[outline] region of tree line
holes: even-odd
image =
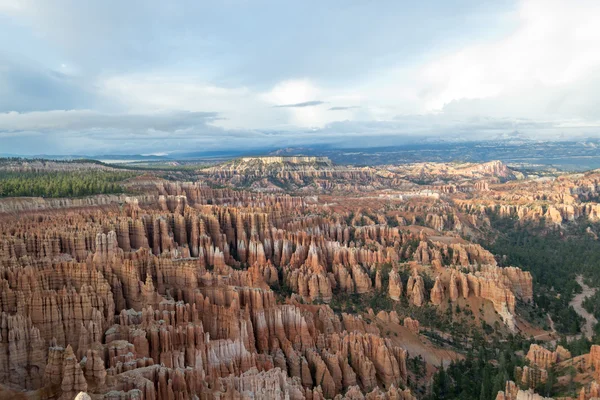
[[[590,286],[600,287],[600,241],[588,232],[588,228],[593,231],[600,232],[600,224],[581,219],[559,228],[548,225],[543,221],[539,223],[518,221],[512,218],[500,218],[491,214],[490,219],[497,236],[491,240],[487,240],[481,243],[497,256],[498,263],[502,266],[512,265],[531,272],[534,280],[534,299],[539,315],[543,317],[549,312],[555,323],[557,331],[563,334],[575,334],[579,332],[582,320],[569,304],[575,294],[580,293],[582,289],[576,281],[576,276],[581,273]],[[588,304],[591,312],[598,312],[596,305]]]
[[[78,197],[97,194],[108,194],[123,193],[124,189],[121,183],[126,179],[133,177],[137,173],[121,171],[90,170],[84,171],[67,172],[63,171],[57,172],[26,172],[0,171],[0,197],[47,197],[51,198],[62,197]]]

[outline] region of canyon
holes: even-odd
[[[0,198],[0,397],[54,399],[90,398],[95,399],[417,399],[426,397],[428,383],[442,366],[465,357],[429,315],[449,315],[454,323],[469,327],[469,333],[487,326],[500,335],[531,336],[545,332],[521,315],[521,308],[533,308],[536,287],[531,272],[504,264],[478,241],[489,229],[493,214],[524,221],[545,219],[558,227],[578,217],[593,221],[600,218],[600,206],[593,201],[600,183],[597,173],[544,180],[529,178],[500,162],[465,164],[424,163],[381,167],[337,166],[324,157],[249,157],[216,166],[198,169],[193,182],[167,180],[148,171],[124,182],[127,194],[65,199],[31,198]],[[517,383],[508,382],[497,400],[528,398],[517,385],[534,388],[547,377],[547,369],[575,358],[564,348],[549,349],[531,346]],[[590,378],[600,367],[600,348],[595,346],[581,364]],[[596,398],[597,386],[589,383],[580,400]],[[463,346],[474,343],[467,334]],[[42,168],[39,162],[26,168]]]

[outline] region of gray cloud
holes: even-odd
[[[330,111],[341,111],[346,110],[357,109],[361,107],[359,106],[336,106],[328,109]]]
[[[347,121],[333,122],[319,129],[295,129],[291,128],[278,130],[227,129],[211,124],[219,118],[219,114],[205,112],[137,114],[103,114],[85,110],[0,114],[0,138],[3,153],[30,154],[133,154],[157,152],[184,152],[241,149],[247,150],[306,145],[330,145],[342,148],[347,147],[394,146],[417,140],[481,140],[505,137],[512,132],[518,131],[528,137],[557,137],[566,132],[573,137],[584,137],[599,128],[595,126],[569,126],[559,121],[533,121],[521,119],[493,118],[461,118],[444,114],[430,115],[404,115],[390,121]]]
[[[36,110],[41,111],[56,109],[65,109],[88,108],[97,104],[94,96],[86,87],[85,83],[78,79],[24,60],[7,59],[0,55],[0,112],[13,111],[24,112]]]
[[[322,101],[318,101],[314,100],[316,101],[308,101],[299,103],[291,104],[277,105],[273,107],[277,108],[299,108],[317,106],[325,103]]]
[[[298,2],[250,2],[237,0],[207,3],[190,0],[182,0],[176,3],[151,0],[84,2],[76,0],[57,0],[51,3],[35,0],[22,0],[13,14],[56,47],[67,59],[93,73],[102,73],[106,67],[113,70],[128,69],[159,68],[167,66],[175,59],[180,66],[210,71],[219,84],[260,85],[264,88],[294,76],[309,76],[321,79],[343,80],[393,63],[392,56],[407,58],[417,55],[430,44],[447,41],[447,30],[460,26],[467,28],[459,37],[467,41],[475,30],[479,35],[486,34],[499,24],[492,11],[501,12],[511,8],[510,2],[496,2],[483,6],[468,1],[452,2],[435,0],[436,16],[432,16],[430,7],[408,5],[402,2],[385,1],[375,7],[369,3],[333,0],[324,5],[314,0]],[[393,44],[381,38],[393,38]],[[418,40],[412,34],[419,31]]]
[[[176,131],[205,125],[220,118],[217,112],[181,112],[138,114],[110,114],[87,110],[51,110],[53,111],[20,113],[16,112],[0,113],[0,133],[30,131],[46,132],[59,130],[70,131],[80,131],[106,129],[112,129],[124,132],[144,132],[149,130],[162,131]]]

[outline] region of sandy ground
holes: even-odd
[[[598,322],[597,319],[583,308],[582,304],[586,297],[593,296],[596,292],[597,288],[591,288],[585,284],[581,275],[578,275],[576,279],[583,289],[582,293],[576,295],[570,303],[578,314],[586,319],[586,323],[582,329],[582,331],[586,336],[587,338],[591,339],[593,335],[593,329],[594,325]]]
[[[397,324],[387,323],[379,323],[384,329],[382,336],[386,337],[385,332],[390,331],[393,335],[386,336],[396,344],[408,351],[410,357],[421,355],[426,362],[435,366],[439,366],[443,362],[446,367],[453,361],[464,358],[461,354],[455,352],[449,349],[443,349],[433,344],[424,336],[415,334],[405,327]],[[394,335],[396,332],[398,336]]]

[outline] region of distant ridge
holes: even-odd
[[[320,156],[262,156],[260,157],[242,157],[241,161],[245,162],[249,162],[258,161],[267,164],[285,163],[296,164],[319,163],[327,164],[332,166],[332,161],[328,157]]]

